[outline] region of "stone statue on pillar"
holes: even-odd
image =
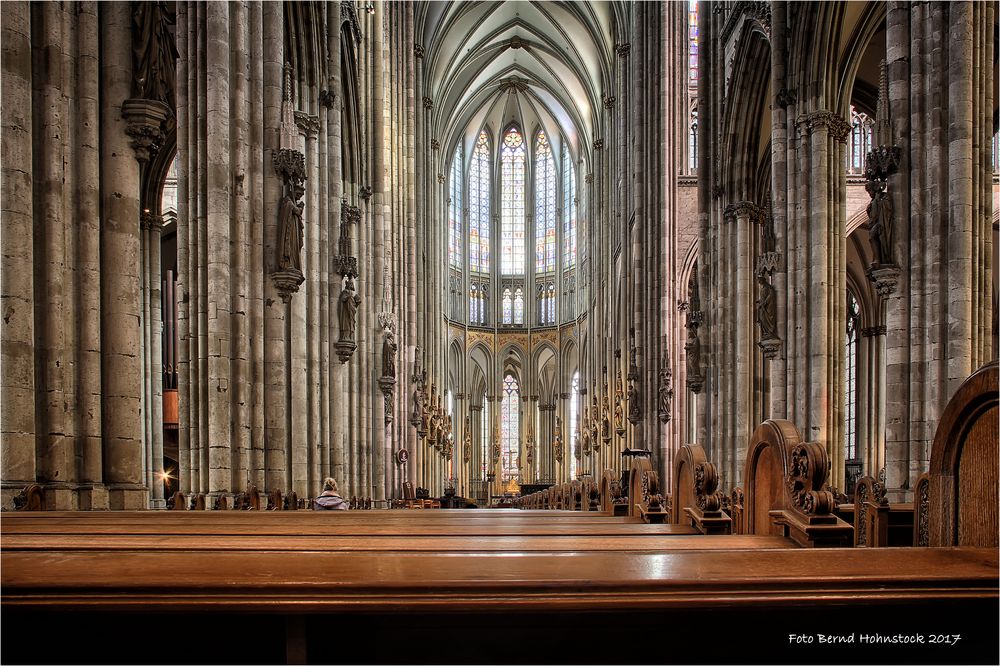
[[[382,350],[382,377],[385,378],[395,379],[396,374],[395,359],[397,349],[392,328],[388,326],[384,332],[384,336]]]
[[[658,418],[663,423],[669,422],[671,418],[671,406],[673,394],[672,383],[672,373],[668,362],[659,372],[658,401]]]
[[[562,433],[561,418],[557,415],[555,418],[555,428],[553,441],[554,455],[555,460],[557,463],[561,463],[563,459],[562,442]]]
[[[304,238],[303,214],[304,204],[301,199],[304,195],[304,187],[300,181],[292,179],[289,185],[290,191],[286,192],[279,209],[277,256],[276,266],[278,271],[296,271],[301,273],[301,255]]]
[[[357,347],[355,340],[357,313],[362,299],[355,289],[353,277],[347,274],[344,288],[341,293],[338,302],[338,320],[340,332],[340,339],[334,345],[341,363],[346,363]]]
[[[339,317],[340,337],[341,341],[348,341],[352,342],[355,340],[357,312],[361,302],[361,297],[356,291],[353,278],[349,275],[346,279],[344,288],[339,299]]]
[[[275,265],[271,275],[276,287],[284,302],[289,302],[293,294],[297,292],[304,279],[301,267],[301,255],[304,237],[303,216],[304,204],[301,200],[304,195],[305,167],[304,156],[301,152],[291,149],[277,149],[271,157],[276,172],[283,180],[285,193],[279,207],[278,220],[275,241]]]
[[[176,109],[175,89],[176,83],[175,67],[178,56],[174,38],[170,28],[175,24],[175,16],[168,3],[162,0],[151,2],[134,2],[132,15],[133,23],[133,43],[132,47],[134,60],[133,89],[136,98],[159,101],[166,104],[172,109]]]
[[[768,281],[764,272],[758,272],[757,278],[759,289],[759,298],[757,302],[757,320],[760,327],[760,336],[762,341],[777,339],[777,313],[775,288]]]
[[[895,264],[892,260],[892,221],[893,209],[891,200],[883,184],[879,180],[871,179],[866,181],[865,188],[871,198],[866,210],[868,219],[864,226],[869,232],[870,241],[874,256],[874,263],[879,266]]]

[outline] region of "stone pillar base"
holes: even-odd
[[[73,511],[78,509],[78,497],[75,488],[62,484],[57,485],[43,485],[44,499],[46,510],[65,511]]]
[[[114,484],[107,487],[109,509],[117,511],[135,511],[146,510],[148,507],[148,491],[143,485],[123,484]]]
[[[78,492],[78,504],[80,510],[88,510],[92,511],[101,510],[105,511],[109,509],[109,494],[107,489],[102,485],[93,485],[81,487]]]

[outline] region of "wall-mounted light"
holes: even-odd
[[[375,9],[374,4],[370,3],[367,3],[364,8],[367,13],[369,14],[373,14],[375,13]]]

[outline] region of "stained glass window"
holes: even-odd
[[[535,232],[536,254],[536,273],[555,272],[556,264],[555,248],[556,244],[556,181],[554,159],[547,137],[543,131],[539,131],[536,137],[535,148]]]
[[[463,242],[462,225],[462,159],[461,144],[456,149],[452,160],[449,195],[449,257],[451,266],[458,269],[462,269],[462,246]]]
[[[518,476],[518,463],[520,427],[519,418],[519,405],[520,399],[518,382],[509,372],[505,377],[501,405],[501,455],[502,477],[504,483]]]
[[[523,274],[525,270],[525,173],[526,153],[523,136],[517,128],[511,127],[504,136],[500,154],[501,160],[501,273],[505,275]]]
[[[469,202],[470,270],[487,274],[490,268],[490,168],[489,140],[486,131],[481,131],[474,150],[470,166],[469,187]]]
[[[577,256],[576,217],[577,212],[575,168],[568,151],[564,148],[562,156],[563,168],[563,207],[564,227],[563,268],[568,269],[575,266]]]
[[[491,463],[489,431],[489,402],[486,398],[486,393],[484,392],[482,401],[481,403],[483,407],[480,413],[481,417],[481,427],[480,431],[481,443],[481,470],[484,480],[489,471],[490,463]]]
[[[851,174],[863,174],[867,153],[872,150],[874,120],[864,113],[857,111],[852,105],[851,110],[851,118],[852,128],[849,149],[847,153],[847,171]]]
[[[472,284],[470,288],[469,299],[470,306],[469,315],[469,320],[470,324],[478,323],[478,287],[476,284]]]
[[[860,314],[858,301],[849,289],[847,295],[847,319],[845,373],[845,460],[858,460],[858,440],[856,424],[857,396],[857,387],[858,381],[857,372],[858,334],[860,323]]]
[[[570,479],[575,478],[576,474],[576,452],[578,444],[577,437],[579,425],[577,421],[579,416],[579,372],[575,372],[572,378],[569,408],[569,432],[568,436],[570,441],[569,454],[570,471],[569,469]]]
[[[509,324],[513,323],[513,301],[510,288],[505,288],[501,299],[502,311],[502,322],[505,324]]]
[[[697,0],[689,0],[689,6],[688,10],[689,18],[689,81],[690,85],[697,85],[698,79],[698,5]]]
[[[513,324],[520,325],[524,324],[524,298],[523,291],[520,287],[515,290],[513,305]]]

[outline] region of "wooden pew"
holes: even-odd
[[[855,489],[855,500],[852,507],[854,516],[852,521],[855,531],[855,547],[914,546],[913,533],[913,505],[891,504],[885,499],[886,491],[884,483],[868,476],[864,476],[857,481]]]
[[[703,447],[699,445],[685,445],[677,452],[673,472],[673,498],[671,516],[671,522],[676,524],[689,523],[703,534],[730,534],[732,530],[732,520],[726,512],[721,510],[722,497],[718,490],[718,477],[715,465],[708,461]]]
[[[931,451],[926,502],[926,508],[916,512],[918,516],[927,514],[927,542],[932,546],[967,545],[997,547],[1000,530],[997,495],[1000,479],[998,467],[998,420],[1000,416],[1000,395],[998,391],[998,362],[992,360],[966,379],[949,402],[939,420]]]
[[[630,516],[637,517],[645,522],[657,524],[666,522],[670,515],[669,498],[665,498],[660,491],[658,475],[652,468],[648,457],[633,457],[630,465],[629,488],[629,496]]]
[[[882,626],[898,617],[916,631],[931,610],[955,605],[990,618],[997,605],[997,549],[896,549],[805,551],[778,547],[784,540],[776,537],[717,535],[664,536],[663,531],[681,526],[631,523],[595,512],[469,511],[472,533],[453,533],[462,525],[446,512],[399,511],[355,512],[148,512],[92,514],[23,514],[4,521],[0,573],[5,628],[4,659],[11,664],[31,650],[35,661],[118,661],[116,649],[140,640],[148,647],[162,631],[190,637],[189,625],[212,627],[215,640],[228,648],[226,661],[285,661],[282,650],[301,647],[313,661],[328,661],[331,625],[339,636],[370,637],[374,627],[386,626],[378,639],[407,649],[355,661],[419,661],[412,652],[433,627],[413,624],[413,618],[428,616],[474,640],[464,644],[463,661],[488,661],[475,645],[490,645],[501,617],[507,630],[526,640],[537,625],[551,632],[568,612],[573,614],[575,631],[587,628],[586,652],[552,655],[553,661],[608,659],[625,637],[668,625],[699,646],[697,652],[672,651],[671,655],[712,655],[719,626],[745,627],[758,606],[798,627],[828,625],[830,614],[876,610]],[[744,633],[727,633],[729,656],[736,640],[759,641],[762,656],[774,658],[776,644],[755,629]],[[498,526],[519,524],[526,528],[549,525],[547,534],[496,535]],[[129,636],[101,642],[76,640],[110,625]],[[330,525],[351,526],[359,533],[330,539]],[[260,526],[290,524],[294,530],[277,538]],[[59,641],[39,640],[56,625],[67,628]],[[72,641],[73,660],[49,646]],[[613,532],[607,536],[579,532],[586,524]],[[344,626],[360,616],[363,621],[346,634]],[[415,522],[425,533],[406,532]],[[242,653],[248,642],[257,656]],[[948,631],[936,617],[935,631]],[[788,633],[778,618],[780,639]],[[143,519],[149,532],[137,530]]]
[[[802,546],[815,547],[845,546],[853,543],[853,528],[833,514],[835,503],[832,492],[823,489],[828,474],[829,462],[825,449],[817,443],[803,442],[793,424],[784,420],[767,420],[754,431],[748,448],[744,477],[746,483],[743,534],[779,534],[789,537]]]

